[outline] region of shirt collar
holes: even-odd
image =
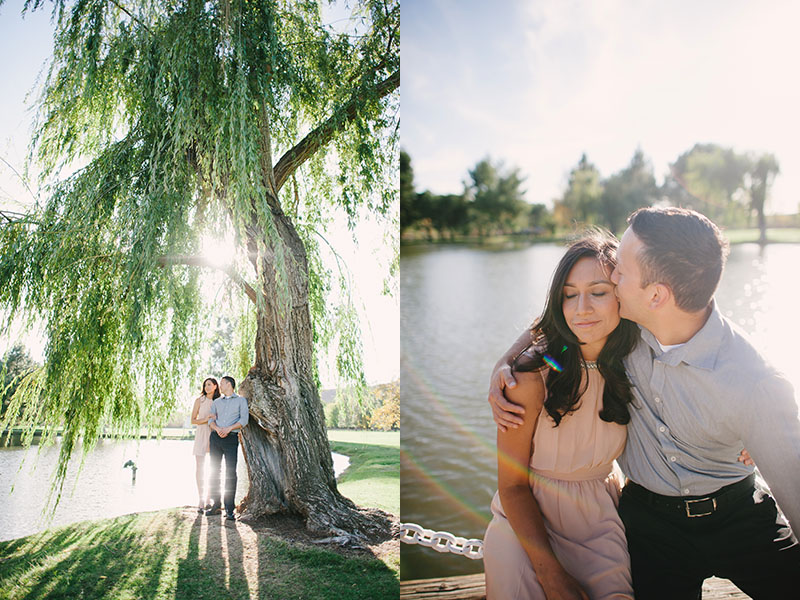
[[[640,326],[642,339],[653,349],[653,356],[660,361],[670,366],[676,366],[682,362],[690,365],[708,370],[712,370],[715,366],[725,328],[724,319],[716,304],[716,300],[712,299],[711,306],[711,312],[706,322],[700,330],[683,345],[666,352],[662,351],[655,336],[648,330]]]

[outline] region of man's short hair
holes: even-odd
[[[708,306],[720,280],[728,252],[728,244],[718,227],[705,216],[692,210],[674,207],[658,208],[649,207],[640,209],[631,214],[628,221],[634,233],[644,244],[637,257],[641,272],[641,287],[654,283],[664,283],[670,287],[678,307],[687,312],[697,312]]]
[[[236,387],[236,383],[234,378],[226,375],[220,379],[225,380],[229,382],[231,386],[235,391]]]

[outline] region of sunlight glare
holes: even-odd
[[[229,266],[233,264],[235,256],[235,246],[231,240],[215,235],[205,234],[202,239],[201,248],[202,256],[213,266],[221,268]]]

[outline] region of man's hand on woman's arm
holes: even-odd
[[[491,377],[488,395],[488,401],[491,407],[494,419],[500,431],[505,432],[510,428],[518,428],[523,422],[522,416],[525,412],[524,408],[507,400],[504,394],[505,388],[512,388],[516,387],[516,381],[512,373],[511,366],[512,360],[531,344],[531,332],[526,329],[497,363],[494,368]]]

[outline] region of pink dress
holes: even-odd
[[[210,427],[207,423],[196,426],[196,431],[193,451],[193,455],[198,456],[204,456],[209,451]],[[203,395],[198,411],[198,419],[203,419],[208,417],[211,413],[211,406],[214,401]]]
[[[530,484],[543,516],[551,547],[562,565],[582,586],[592,600],[633,600],[630,564],[623,524],[618,515],[619,483],[611,472],[613,462],[623,450],[626,442],[626,427],[615,423],[606,423],[599,418],[604,380],[597,369],[588,369],[588,389],[581,398],[579,408],[564,418],[558,428],[543,408],[537,423],[530,465]],[[484,563],[488,600],[545,599],[544,594],[528,557],[509,524],[496,492],[492,502],[493,518],[487,529],[484,542]]]

